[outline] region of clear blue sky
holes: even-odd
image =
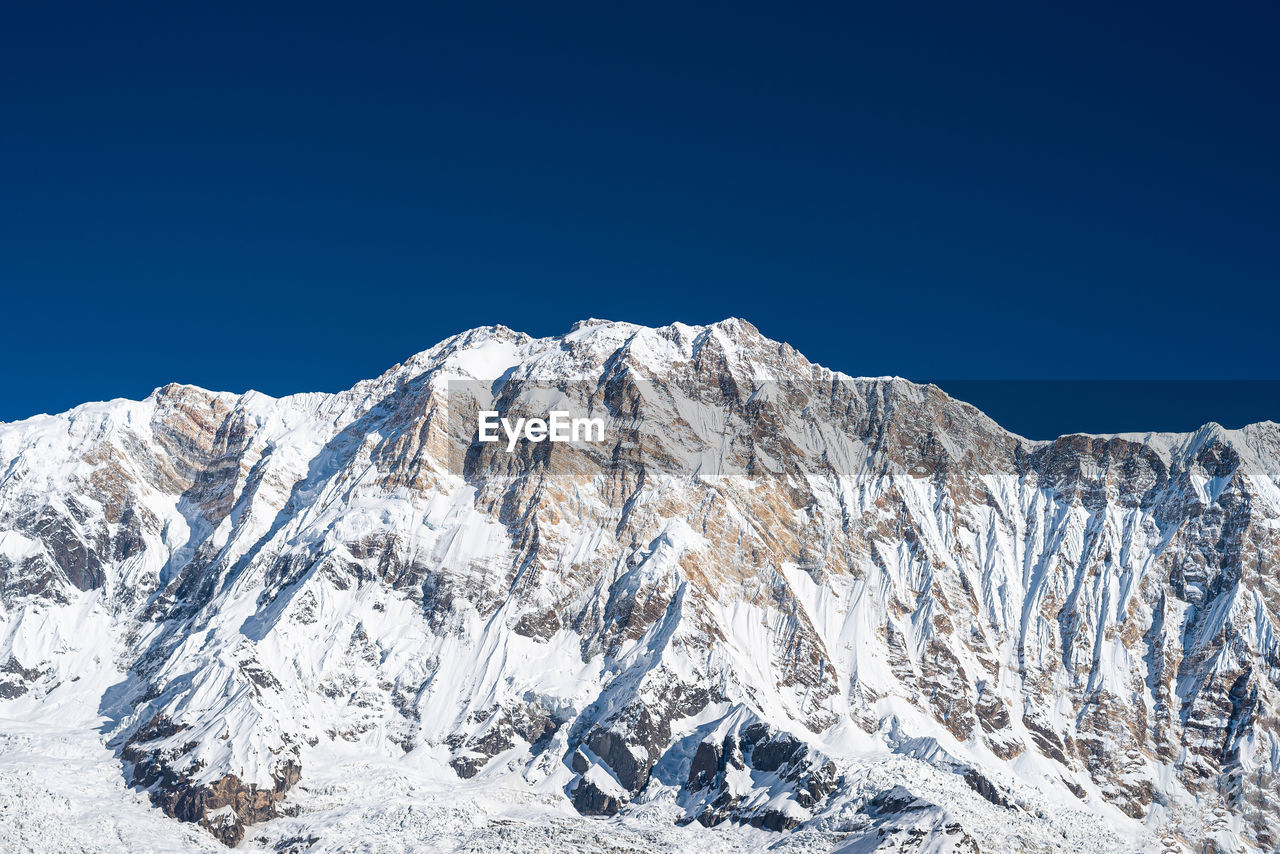
[[[822,5],[658,3],[149,4],[9,3],[0,20],[0,420],[114,396],[140,397],[170,379],[226,390],[340,390],[468,326],[499,323],[545,336],[589,315],[652,324],[741,316],[823,364],[854,374],[944,378],[1277,378],[1280,264],[1280,7],[1273,3],[834,3]],[[1115,403],[1037,401],[1034,422],[1008,424],[1027,433],[1184,427],[1217,417],[1222,403],[1192,396],[1119,416]],[[970,399],[1009,421],[1018,401],[999,385],[971,387]],[[1233,406],[1280,420],[1248,385]]]

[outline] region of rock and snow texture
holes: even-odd
[[[497,326],[461,334],[346,392],[276,398],[168,385],[141,402],[110,401],[0,427],[0,850],[37,850],[214,850],[224,845],[279,851],[549,850],[1004,851],[1275,851],[1280,761],[1280,426],[1269,422],[1230,432],[1212,424],[1193,434],[1023,440],[935,388],[890,378],[854,379],[821,368],[738,320],[701,327],[582,322],[564,336],[538,340]],[[459,399],[480,397],[510,412],[547,390],[609,421],[603,445],[479,445]]]

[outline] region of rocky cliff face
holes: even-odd
[[[1280,813],[1280,576],[1280,427],[1269,422],[1230,432],[1211,424],[1194,434],[1022,440],[934,387],[834,374],[733,319],[707,327],[647,328],[588,320],[557,339],[533,339],[498,326],[459,335],[346,392],[274,399],[167,385],[142,402],[114,401],[0,427],[0,715],[59,710],[68,696],[91,696],[126,779],[175,819],[201,823],[229,846],[281,815],[306,825],[292,792],[338,748],[429,767],[482,790],[524,787],[589,816],[654,815],[687,828],[757,828],[761,839],[806,839],[807,850],[1062,850],[1271,851],[1280,845],[1272,820]],[[477,443],[476,409],[530,413],[549,404],[607,419],[603,444]]]

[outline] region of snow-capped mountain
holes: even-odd
[[[1280,641],[1280,424],[1162,434],[1024,440],[936,388],[894,378],[856,379],[817,366],[738,319],[701,328],[584,321],[561,337],[537,339],[497,326],[462,333],[345,392],[272,398],[168,385],[142,401],[110,401],[0,427],[0,847],[15,850],[351,850],[1274,851],[1280,843]],[[477,442],[476,411],[523,414],[548,404],[606,419],[604,442]]]

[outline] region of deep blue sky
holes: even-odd
[[[497,322],[543,336],[590,315],[654,324],[741,316],[823,364],[855,374],[940,378],[1277,378],[1280,288],[1280,7],[1273,3],[836,3],[824,5],[468,3],[463,5],[10,3],[0,18],[0,359],[0,420],[111,396],[140,397],[171,379],[227,390],[339,390],[467,327]],[[1185,427],[1211,419],[1280,417],[1280,406],[1247,390],[1230,407],[1195,394],[1125,412],[1120,402],[1037,400],[1030,412],[1002,385],[973,386],[968,397],[1023,433]]]

